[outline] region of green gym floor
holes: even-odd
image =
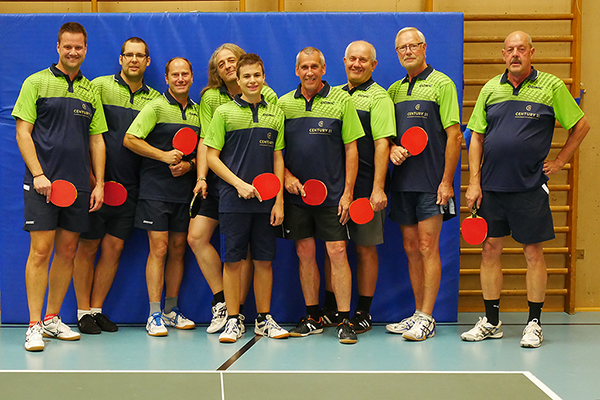
[[[383,325],[375,325],[371,331],[360,335],[357,345],[338,344],[334,328],[326,328],[324,334],[281,340],[254,337],[252,324],[247,324],[247,333],[235,344],[218,343],[218,334],[208,335],[202,325],[191,331],[171,330],[166,338],[148,337],[143,326],[121,326],[118,332],[84,336],[77,343],[45,339],[46,349],[39,353],[27,353],[23,347],[26,327],[21,325],[0,325],[0,399],[31,398],[43,394],[43,399],[127,399],[150,398],[213,399],[380,399],[385,398],[402,399],[410,397],[440,399],[528,399],[600,400],[600,312],[582,312],[574,315],[562,313],[543,313],[544,343],[539,349],[525,349],[518,346],[526,317],[526,313],[502,313],[504,338],[472,343],[461,341],[459,335],[475,323],[479,314],[461,312],[458,323],[438,324],[436,336],[423,342],[407,342],[398,335],[388,333]]]

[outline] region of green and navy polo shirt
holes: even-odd
[[[106,158],[105,181],[115,181],[124,185],[130,195],[137,197],[139,186],[139,176],[142,157],[123,146],[123,141],[125,133],[141,109],[152,100],[160,96],[159,92],[149,87],[144,82],[140,89],[133,93],[119,72],[113,75],[103,76],[94,79],[92,83],[100,94],[108,127],[108,131],[103,135],[106,147]]]
[[[189,98],[185,108],[167,91],[163,95],[153,100],[144,106],[126,132],[144,140],[152,146],[164,151],[169,151],[173,149],[172,140],[178,130],[185,127],[191,128],[198,133],[200,129],[200,125],[198,105]],[[150,158],[144,157],[141,164],[140,179],[140,188],[139,199],[160,201],[176,203],[189,203],[191,199],[196,177],[194,170],[180,177],[173,177],[168,164]],[[195,158],[195,150],[192,154],[183,157],[185,161]]]
[[[506,192],[518,192],[536,189],[549,179],[543,172],[543,163],[549,152],[554,131],[555,119],[567,130],[571,129],[584,115],[561,79],[553,75],[532,69],[528,77],[515,89],[508,79],[508,71],[493,78],[485,84],[480,93],[467,127],[473,132],[485,135],[483,146],[483,162],[481,168],[481,183],[483,190]]]
[[[274,152],[282,150],[285,146],[284,137],[284,115],[280,108],[273,104],[267,103],[264,98],[256,106],[245,101],[238,94],[234,100],[218,107],[214,114],[204,142],[207,146],[221,151],[220,158],[223,162],[234,174],[247,183],[251,183],[256,176],[265,172],[274,173]],[[256,198],[247,200],[239,198],[236,188],[223,181],[219,183],[219,212],[226,213],[269,213],[276,199],[260,202]]]
[[[396,127],[394,115],[394,106],[386,90],[371,79],[350,90],[348,84],[341,86],[342,90],[347,91],[351,96],[366,135],[357,140],[357,144],[359,156],[359,167],[354,192],[354,198],[370,197],[372,193],[375,169],[375,150],[374,141],[384,138],[392,138],[396,136]],[[389,181],[389,174],[386,169],[386,188]]]
[[[89,135],[103,134],[107,129],[104,113],[99,94],[90,82],[79,72],[73,81],[53,64],[49,68],[29,76],[24,82],[12,113],[12,117],[34,124],[32,136],[37,156],[46,177],[51,181],[62,179],[73,183],[78,191],[90,193]],[[24,185],[32,185],[33,179],[31,172],[26,167]]]
[[[428,65],[427,68],[410,81],[408,75],[391,85],[388,92],[394,104],[397,129],[397,135],[395,142],[398,146],[402,135],[409,127],[418,126],[427,131],[428,139],[428,144],[422,153],[417,156],[410,157],[398,166],[394,166],[392,174],[392,190],[432,193],[436,193],[443,176],[445,165],[445,152],[447,140],[445,129],[460,122],[460,114],[456,88],[452,80],[447,76]]]
[[[324,80],[324,87],[308,102],[301,92],[300,83],[296,90],[288,93],[280,98],[278,104],[285,114],[285,133],[286,147],[284,159],[286,168],[303,183],[309,179],[318,179],[325,183],[328,190],[327,198],[321,206],[328,207],[337,206],[344,191],[346,166],[345,161],[345,145],[354,141],[364,136],[364,132],[359,118],[351,98],[348,93],[339,88],[331,86]],[[298,205],[304,204],[299,196],[286,194],[286,200]]]

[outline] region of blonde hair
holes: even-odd
[[[233,53],[237,60],[246,53],[245,51],[235,44],[231,43],[224,43],[215,50],[209,60],[208,65],[208,79],[207,86],[202,89],[201,95],[205,93],[208,89],[218,88],[224,85],[224,80],[220,77],[218,69],[217,60],[218,55],[221,51],[226,49],[231,51]]]

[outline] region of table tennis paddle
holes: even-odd
[[[198,214],[200,207],[202,199],[202,196],[200,192],[196,193],[194,193],[194,195],[190,204],[189,211],[190,218],[195,218]]]
[[[428,142],[428,138],[427,134],[423,128],[417,126],[413,126],[405,131],[400,140],[401,146],[405,148],[409,152],[411,156],[415,156],[421,153],[426,147]]]
[[[177,131],[172,141],[173,147],[178,150],[187,155],[191,154],[196,148],[198,140],[198,136],[194,130],[188,127],[184,127]]]
[[[281,188],[281,183],[279,179],[275,174],[271,173],[264,173],[257,176],[253,179],[252,184],[256,189],[260,195],[260,196],[263,201],[271,199],[277,196]]]
[[[125,187],[121,184],[115,181],[109,181],[105,183],[104,192],[104,203],[110,206],[120,206],[126,201],[127,197],[127,191]]]
[[[353,201],[350,206],[349,210],[350,218],[357,224],[365,224],[371,221],[374,217],[374,210],[370,201],[368,198],[360,198]]]
[[[471,215],[464,219],[461,226],[461,233],[464,239],[468,244],[475,245],[479,245],[486,239],[487,235],[488,228],[487,223],[484,218],[477,216],[477,210],[474,206],[471,210]]]
[[[320,205],[324,202],[327,197],[327,188],[325,184],[321,181],[316,179],[310,179],[305,182],[303,187],[305,195],[302,199],[305,203],[312,206],[316,206]]]
[[[65,180],[56,180],[51,184],[51,188],[50,201],[55,205],[59,207],[68,207],[72,205],[75,201],[77,197],[77,189],[72,183]]]

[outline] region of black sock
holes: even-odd
[[[313,319],[317,320],[320,316],[319,305],[317,304],[318,305],[306,306],[306,311],[307,315],[312,317]]]
[[[267,313],[258,313],[256,318],[259,323],[264,321],[265,319],[266,321],[266,316],[268,315],[268,311]]]
[[[239,314],[243,314],[244,308],[244,304],[240,304],[239,309]]]
[[[211,306],[212,304],[213,306],[220,302],[223,303],[225,302],[224,293],[224,291],[220,291],[220,292],[213,294],[213,302],[211,302]]]
[[[238,315],[229,315],[227,319],[228,320],[233,319],[235,319],[233,318],[238,319]]]
[[[335,295],[334,293],[330,291],[326,291],[325,294],[325,300],[324,307],[331,311],[337,311],[337,305]]]
[[[540,302],[540,303],[528,301],[529,308],[529,312],[528,323],[532,321],[533,319],[537,319],[539,324],[541,325],[541,315],[542,309],[544,302]]]
[[[484,298],[484,302],[486,311],[486,316],[489,323],[495,326],[499,325],[499,299],[491,300],[485,300]]]
[[[360,296],[359,294],[358,303],[355,311],[359,311],[363,314],[370,314],[370,309],[373,297],[371,296]]]
[[[344,320],[342,319],[349,319],[350,317],[350,311],[346,311],[348,312],[338,312],[340,322]]]

